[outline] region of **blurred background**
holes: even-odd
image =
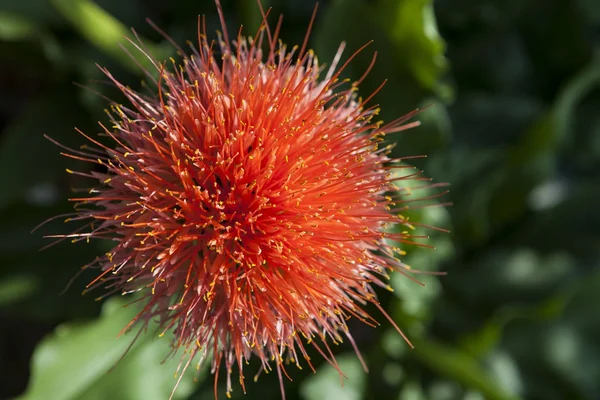
[[[433,105],[420,115],[422,127],[395,135],[395,155],[429,155],[415,163],[438,182],[451,182],[451,193],[442,201],[452,201],[453,207],[415,210],[410,218],[452,230],[450,234],[430,233],[437,250],[417,249],[409,252],[406,262],[418,269],[449,272],[446,277],[423,277],[424,288],[397,274],[391,281],[395,293],[380,293],[382,303],[417,347],[411,351],[383,317],[377,330],[354,323],[351,328],[371,371],[364,373],[350,347],[342,345],[334,347],[347,378],[343,390],[335,370],[314,356],[317,371],[290,369],[293,381],[286,383],[287,399],[435,399],[600,399],[600,391],[600,3],[596,0],[321,0],[310,42],[323,63],[330,63],[341,40],[348,42],[346,57],[370,39],[375,41],[347,69],[348,77],[359,78],[377,50],[377,64],[360,89],[366,96],[385,79],[389,81],[374,101],[382,106],[382,118],[389,121],[419,106]],[[193,0],[0,0],[0,301],[0,399],[168,399],[178,358],[163,360],[169,350],[169,340],[143,336],[111,373],[106,373],[119,360],[133,336],[115,338],[135,310],[123,309],[121,296],[102,303],[93,300],[102,293],[80,294],[95,273],[84,272],[67,288],[80,267],[107,250],[107,243],[64,243],[40,252],[49,241],[42,236],[75,230],[58,218],[31,234],[32,228],[52,216],[70,212],[71,188],[86,185],[64,172],[66,168],[88,168],[59,155],[61,150],[43,137],[43,133],[71,147],[85,143],[74,127],[92,134],[100,131],[96,121],[105,121],[106,100],[73,84],[78,82],[119,101],[94,63],[108,67],[120,81],[139,88],[142,75],[119,45],[132,26],[158,54],[173,55],[170,45],[144,21],[147,16],[178,42],[195,41],[197,14],[206,14],[211,35],[219,26],[214,2]],[[282,37],[289,44],[301,44],[315,3],[311,0],[261,0],[264,6],[285,15]],[[254,0],[222,0],[231,34],[243,23],[246,34],[255,32],[261,17]],[[256,385],[251,379],[258,367],[254,362],[246,368],[248,395],[234,385],[234,399],[280,399],[277,374],[263,374]],[[205,371],[185,377],[173,399],[212,399],[212,379]]]

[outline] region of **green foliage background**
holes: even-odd
[[[316,358],[317,372],[292,370],[293,381],[286,384],[288,399],[541,399],[600,399],[600,158],[600,1],[590,0],[322,0],[310,42],[323,62],[330,62],[341,40],[348,42],[346,56],[371,39],[376,41],[348,68],[347,75],[358,79],[370,62],[373,49],[378,51],[378,62],[361,89],[367,95],[386,78],[388,83],[375,100],[383,107],[382,118],[388,121],[419,106],[434,105],[422,114],[423,127],[396,135],[398,155],[429,154],[416,163],[437,181],[451,182],[450,207],[416,211],[412,218],[452,230],[450,235],[431,232],[437,250],[412,250],[406,261],[418,269],[449,272],[444,278],[424,276],[425,288],[396,275],[392,280],[394,293],[381,293],[382,303],[415,344],[411,351],[385,319],[376,330],[358,324],[351,326],[371,370],[365,375],[351,349],[344,344],[335,348],[348,379],[341,389],[336,371]],[[43,133],[71,147],[84,143],[73,127],[93,134],[104,117],[105,100],[72,84],[78,82],[113,97],[95,63],[108,67],[118,79],[137,88],[142,75],[120,46],[133,26],[158,54],[170,55],[173,51],[145,21],[148,16],[179,43],[196,38],[196,15],[206,13],[210,32],[219,27],[213,1],[99,0],[1,0],[0,5],[0,343],[0,398],[41,399],[167,399],[173,386],[177,358],[160,364],[169,349],[168,338],[142,337],[119,364],[110,372],[129,344],[131,337],[115,338],[135,310],[121,307],[125,299],[113,298],[103,304],[79,293],[92,276],[85,271],[60,295],[81,266],[106,249],[106,243],[62,244],[40,253],[44,235],[70,231],[59,218],[32,235],[30,230],[47,218],[69,211],[70,188],[82,184],[63,171],[78,165],[60,156],[58,148],[42,137]],[[315,3],[303,0],[262,0],[263,4],[285,15],[283,37],[288,44],[301,43]],[[223,0],[228,25],[234,34],[241,23],[247,33],[255,30],[261,18],[254,0]],[[212,380],[207,370],[184,377],[174,399],[212,399]],[[257,384],[249,379],[247,396],[235,388],[234,399],[280,398],[276,374],[262,375]],[[258,367],[251,363],[246,376],[251,378]]]

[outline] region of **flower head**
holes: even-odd
[[[408,206],[401,184],[406,179],[425,179],[411,172],[404,175],[397,172],[407,167],[389,156],[390,146],[380,147],[384,136],[418,125],[406,122],[415,112],[385,125],[374,120],[378,110],[357,97],[357,83],[341,82],[337,60],[326,70],[307,47],[288,49],[278,41],[279,24],[273,32],[264,22],[254,40],[240,36],[230,42],[221,12],[224,33],[215,47],[201,30],[198,47],[188,56],[179,48],[180,62],[160,63],[149,56],[157,72],[150,94],[138,93],[114,79],[108,70],[103,71],[128,99],[130,106],[112,104],[110,115],[111,127],[102,127],[115,144],[109,147],[87,135],[92,144],[83,151],[71,150],[71,156],[101,165],[102,172],[85,173],[100,183],[87,197],[77,198],[77,215],[71,220],[87,220],[82,230],[68,236],[78,239],[110,238],[115,244],[112,250],[89,265],[102,271],[88,287],[106,286],[109,292],[140,292],[145,305],[132,324],[158,319],[164,331],[175,332],[174,347],[188,349],[182,367],[211,355],[212,370],[216,376],[223,365],[227,373],[229,393],[232,370],[237,367],[243,387],[243,363],[252,356],[259,358],[265,371],[275,366],[281,381],[287,364],[308,361],[306,346],[312,346],[335,366],[328,343],[347,339],[354,345],[346,320],[350,317],[374,321],[363,309],[368,302],[378,305],[373,286],[384,286],[388,271],[405,272],[398,243],[412,242],[411,232],[389,229],[394,223],[412,227],[399,213]]]

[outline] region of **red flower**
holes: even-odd
[[[389,233],[393,223],[412,227],[398,212],[409,207],[400,190],[403,179],[422,179],[419,174],[401,175],[395,172],[406,167],[388,156],[390,146],[379,148],[384,136],[418,125],[406,122],[415,112],[383,126],[374,120],[378,110],[357,97],[355,85],[337,80],[345,65],[324,70],[312,51],[290,49],[278,44],[279,24],[273,33],[264,23],[254,41],[239,36],[233,43],[225,33],[215,49],[204,33],[199,36],[199,48],[181,61],[170,66],[153,61],[159,73],[151,95],[137,93],[106,74],[125,95],[132,106],[112,105],[111,126],[103,128],[117,148],[108,147],[86,135],[93,146],[84,151],[71,150],[71,157],[102,165],[106,172],[78,173],[98,180],[101,184],[86,197],[76,198],[78,215],[71,220],[88,220],[88,224],[69,238],[110,238],[116,243],[112,250],[89,265],[103,271],[88,287],[107,286],[108,294],[141,292],[145,306],[133,322],[144,325],[157,318],[165,331],[175,332],[174,348],[186,347],[184,370],[200,352],[200,362],[212,354],[212,371],[216,376],[224,363],[230,394],[232,370],[236,364],[244,387],[243,365],[252,355],[261,359],[262,369],[271,370],[273,363],[281,381],[287,362],[298,364],[303,357],[310,365],[305,346],[313,346],[330,364],[337,365],[327,341],[339,342],[346,338],[355,346],[346,323],[348,317],[375,322],[364,310],[366,303],[374,303],[389,320],[377,301],[373,285],[386,287],[387,270],[406,273],[397,244],[414,240],[409,233]]]

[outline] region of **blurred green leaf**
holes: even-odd
[[[527,306],[517,303],[506,303],[511,304],[504,306],[497,310],[483,325],[478,331],[470,333],[461,338],[459,345],[475,357],[481,358],[490,353],[501,341],[506,325],[512,321],[518,319],[528,319],[539,322],[561,318],[564,314],[567,305],[573,297],[574,293],[577,289],[577,284],[568,285],[537,304]]]
[[[134,38],[133,34],[119,21],[90,0],[51,0],[52,3],[63,16],[79,31],[82,36],[111,57],[120,62],[122,66],[133,72],[140,72],[140,68],[137,63],[150,72],[156,71],[150,61],[125,38],[129,37]],[[154,45],[151,41],[141,38],[148,53],[161,61],[166,54],[163,50]],[[130,53],[128,55],[124,48]]]
[[[527,198],[533,187],[547,179],[555,172],[558,164],[558,156],[564,142],[571,137],[572,120],[575,108],[590,89],[600,82],[600,70],[598,62],[594,62],[574,77],[569,82],[559,94],[552,108],[540,118],[513,148],[508,157],[506,167],[502,174],[502,183],[495,192],[490,203],[489,215],[493,225],[503,225],[515,220],[527,210]]]
[[[515,148],[509,162],[519,165],[530,163],[538,157],[542,157],[547,154],[556,153],[563,141],[570,139],[576,107],[589,92],[600,85],[600,59],[592,62],[584,69],[568,81],[557,97],[552,109],[538,121],[524,138]]]
[[[600,370],[600,347],[597,343],[597,338],[600,331],[600,324],[597,317],[597,299],[600,286],[600,274],[595,273],[570,286],[562,293],[558,293],[555,299],[551,299],[532,314],[524,314],[506,324],[502,342],[503,348],[517,361],[525,390],[529,397],[553,399],[595,399],[600,387],[597,377]],[[556,311],[548,313],[548,309]],[[552,384],[547,384],[551,378]]]
[[[398,397],[398,400],[427,400],[428,398],[422,387],[419,383],[412,381],[406,382],[403,386],[401,391]]]
[[[498,183],[491,194],[488,212],[488,217],[492,225],[496,227],[502,227],[516,220],[528,210],[528,197],[533,187],[548,178],[555,170],[557,163],[557,152],[559,148],[559,138],[562,134],[555,129],[552,113],[547,113],[538,120],[512,149],[509,153],[504,168],[496,173]]]
[[[401,300],[401,306],[407,314],[422,320],[427,318],[431,302],[436,298],[440,291],[439,276],[435,276],[417,273],[421,271],[438,271],[441,263],[452,258],[454,251],[451,235],[446,232],[440,232],[430,227],[450,230],[451,223],[448,211],[435,200],[426,201],[428,207],[413,209],[409,208],[401,213],[413,229],[404,224],[397,224],[391,228],[392,232],[408,231],[417,236],[426,236],[428,239],[414,239],[419,243],[434,246],[434,249],[422,248],[417,245],[398,243],[393,244],[407,254],[398,258],[415,272],[406,272],[417,280],[422,284],[417,283],[400,273],[392,273],[391,278],[391,285],[394,290],[394,294]],[[414,180],[401,180],[396,182],[402,196],[402,200],[411,202],[417,199],[431,197],[442,193],[443,188],[427,187],[427,182]],[[400,177],[415,172],[410,169],[398,171],[395,176]],[[420,201],[415,204],[422,205]]]
[[[354,354],[346,354],[335,357],[341,370],[347,378],[341,378],[337,370],[330,365],[326,364],[319,368],[314,376],[310,377],[303,382],[300,388],[300,392],[304,400],[321,400],[326,398],[331,399],[359,400],[362,398],[366,382],[365,373],[356,355]],[[339,379],[343,379],[342,383]]]
[[[34,275],[25,275],[21,274],[7,277],[5,278],[0,278],[0,308],[20,300],[29,296],[35,291],[38,283]]]
[[[600,373],[600,346],[597,339],[600,332],[600,321],[597,310],[598,300],[600,296],[600,274],[596,270],[591,276],[587,276],[569,301],[561,318],[555,329],[548,330],[544,341],[545,359],[550,367],[569,385],[580,393],[581,397],[588,399],[594,399],[600,390],[600,381],[597,379]]]
[[[455,380],[468,388],[480,391],[488,400],[501,400],[516,399],[519,398],[507,392],[495,382],[477,361],[466,353],[458,349],[441,344],[430,339],[412,338],[415,349],[412,354],[431,369],[442,375]]]
[[[469,271],[462,273],[460,277],[448,277],[448,279],[460,284],[462,288],[461,296],[471,302],[477,302],[480,307],[495,304],[505,304],[511,302],[532,302],[536,303],[548,297],[567,282],[574,267],[574,260],[567,254],[560,252],[541,255],[528,248],[505,249],[487,252],[485,258],[474,261],[478,268],[473,268]]]
[[[500,386],[508,392],[521,396],[522,396],[524,383],[522,375],[516,362],[512,356],[505,351],[497,350],[488,355],[485,359],[485,363],[489,370],[491,375]]]
[[[600,214],[596,212],[596,205],[600,200],[600,181],[597,177],[579,180],[571,183],[565,182],[556,182],[563,194],[554,195],[554,200],[550,194],[546,196],[546,200],[550,200],[550,206],[538,211],[535,217],[535,222],[522,227],[515,241],[534,247],[540,251],[545,252],[555,252],[557,248],[571,253],[575,256],[584,258],[595,257],[599,255],[597,243],[600,239]],[[557,238],[552,240],[547,238]]]
[[[444,56],[445,44],[438,31],[432,0],[381,0],[379,5],[378,14],[381,26],[386,30],[394,45],[397,52],[404,55],[405,62],[409,64],[411,71],[423,87],[431,89],[439,84],[438,80],[447,67],[447,62]]]
[[[573,136],[573,126],[575,125],[576,109],[580,104],[592,91],[600,89],[600,55],[597,55],[588,65],[577,74],[569,80],[561,92],[554,106],[555,124],[560,133],[562,138],[572,142]]]
[[[105,301],[102,315],[98,320],[82,323],[67,323],[56,328],[55,333],[41,342],[34,353],[31,380],[27,391],[20,399],[25,400],[46,399],[50,396],[54,400],[83,399],[89,400],[113,398],[121,400],[151,398],[168,399],[176,382],[173,375],[181,359],[176,355],[161,364],[171,349],[169,340],[165,338],[157,339],[147,334],[140,337],[120,362],[120,360],[133,339],[131,334],[117,338],[119,333],[137,313],[136,306],[123,307],[128,301],[118,297]],[[195,371],[188,371],[172,399],[184,399],[191,393],[194,387],[190,378]]]
[[[380,86],[383,81],[388,81],[371,103],[381,105],[381,120],[390,121],[418,107],[436,103],[430,98],[440,91],[440,86],[436,81],[443,71],[443,45],[439,40],[429,1],[409,1],[391,2],[375,5],[359,0],[334,0],[325,7],[316,23],[313,37],[316,53],[322,60],[332,60],[342,42],[347,44],[342,62],[360,47],[373,40],[373,44],[360,52],[346,68],[342,76],[357,80],[368,70],[373,59],[373,53],[377,51],[377,59],[370,72],[360,85],[360,95],[366,97]],[[429,153],[447,144],[450,133],[448,125],[444,123],[444,107],[437,104],[423,113],[424,127],[409,130],[387,139],[399,143],[392,154],[396,157]],[[411,21],[394,33],[392,29],[398,25],[394,20],[389,23],[385,23],[389,18],[398,19],[402,22]],[[432,61],[432,51],[436,54]]]
[[[17,41],[27,39],[33,37],[37,32],[38,28],[33,22],[25,18],[12,14],[4,12],[0,8],[0,40]]]
[[[591,338],[587,337],[573,325],[565,324],[557,324],[553,329],[549,329],[542,338],[544,349],[544,360],[566,387],[571,387],[573,391],[578,392],[580,398],[592,398],[596,397],[600,388],[598,377],[600,373],[600,348],[595,337]]]
[[[600,335],[600,319],[597,314],[597,307],[600,302],[600,271],[596,269],[589,275],[585,276],[579,286],[576,286],[572,297],[566,306],[565,311],[563,315],[566,322],[577,327],[577,329],[584,332],[592,338]]]

